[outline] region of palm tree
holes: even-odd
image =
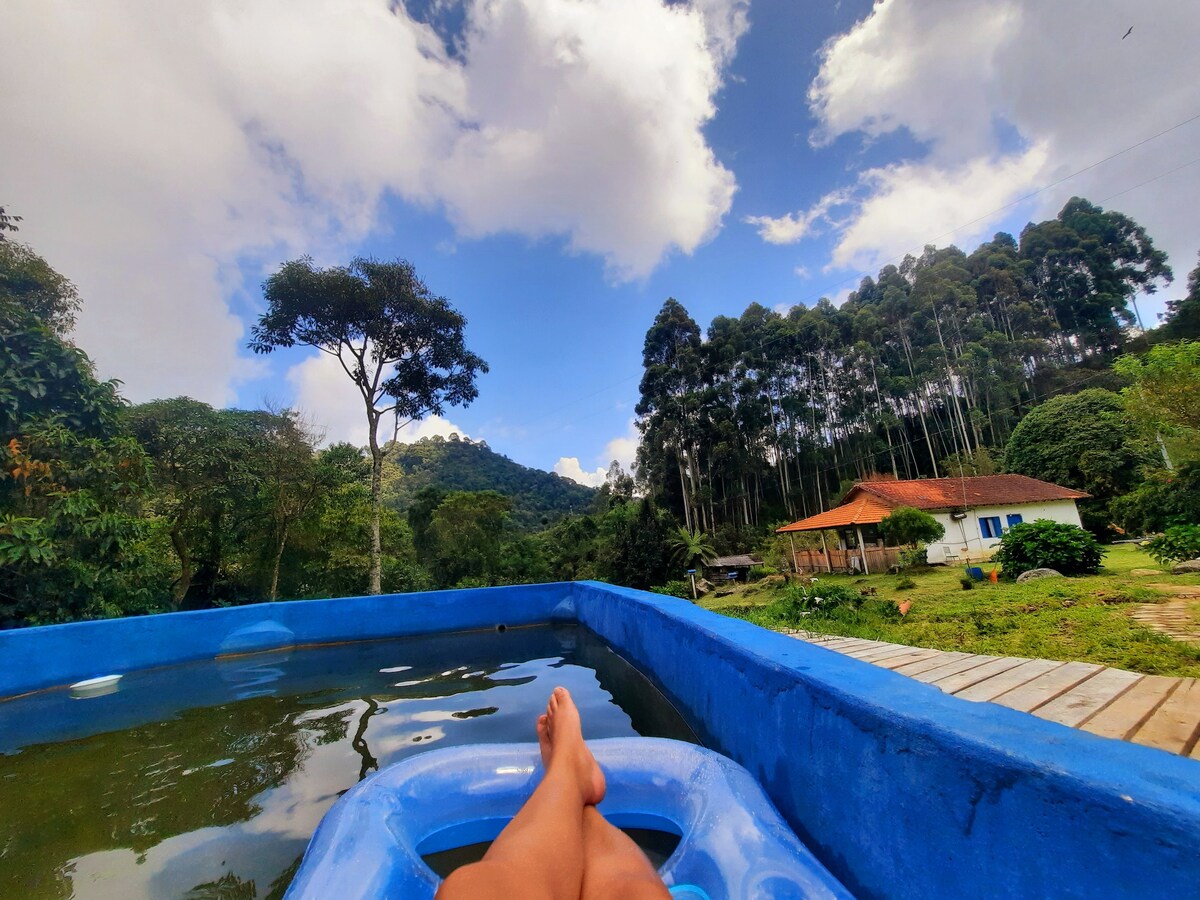
[[[668,540],[672,561],[694,569],[696,562],[707,563],[716,558],[716,552],[712,545],[710,537],[699,530],[691,531],[685,527],[679,527],[673,535]]]

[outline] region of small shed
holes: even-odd
[[[744,581],[748,580],[749,569],[755,566],[762,565],[762,560],[750,555],[746,554],[718,557],[705,566],[705,577],[714,582],[739,580]]]

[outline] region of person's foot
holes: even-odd
[[[546,772],[564,770],[575,780],[580,789],[585,805],[599,804],[604,797],[606,786],[602,771],[583,739],[579,712],[566,688],[557,686],[552,693],[546,711],[537,721],[537,733],[542,759]]]

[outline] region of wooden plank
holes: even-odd
[[[1144,677],[1140,674],[1112,668],[1106,668],[1051,701],[1033,710],[1035,716],[1077,728],[1081,723],[1124,693]]]
[[[993,661],[996,657],[977,655],[970,655],[963,659],[957,660],[912,676],[916,680],[929,683],[949,675],[953,675]]]
[[[910,652],[899,656],[891,657],[875,662],[881,667],[889,669],[895,669],[912,663],[931,659],[943,655],[945,651],[929,649],[909,648]]]
[[[1039,706],[1051,701],[1102,669],[1099,665],[1075,662],[1070,662],[1024,684],[994,698],[993,702],[1022,711],[1029,712]]]
[[[1127,691],[1080,725],[1082,729],[1101,736],[1125,740],[1151,716],[1180,684],[1183,679],[1158,676],[1145,676]]]
[[[1014,688],[1022,685],[1063,665],[1061,661],[1030,659],[1013,668],[956,692],[955,697],[977,701],[988,701]]]
[[[831,647],[849,647],[862,645],[872,643],[859,638],[841,637],[831,637],[821,643],[825,646]]]
[[[931,658],[918,661],[897,667],[892,670],[910,676],[915,676],[924,672],[971,656],[971,654],[955,651],[948,651]]]
[[[947,693],[956,694],[960,691],[987,679],[1016,667],[1027,660],[1020,658],[1013,658],[1001,657],[959,673],[945,675],[930,682]]]
[[[880,649],[881,645],[877,642],[864,642],[864,644],[857,646],[843,648],[839,648],[839,652],[856,657],[874,652]]]
[[[868,654],[862,654],[858,658],[878,664],[882,660],[909,653],[915,648],[909,646],[892,644],[888,644],[883,647],[875,651]]]
[[[1188,679],[1179,685],[1166,700],[1132,736],[1132,741],[1176,753],[1187,752],[1200,727],[1200,680]]]

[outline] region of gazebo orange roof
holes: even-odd
[[[858,497],[836,508],[778,528],[776,533],[784,533],[832,529],[853,525],[876,524],[892,512],[893,505],[870,494],[862,493]]]

